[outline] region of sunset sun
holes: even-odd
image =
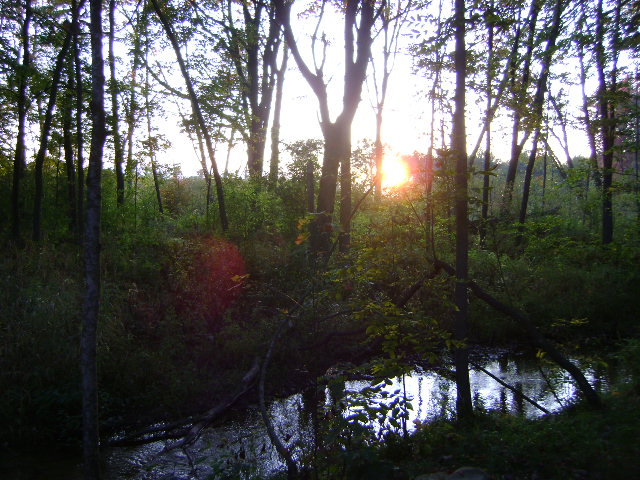
[[[396,188],[407,182],[410,176],[409,167],[399,154],[391,154],[384,157],[382,168],[382,185],[384,189],[392,188]]]

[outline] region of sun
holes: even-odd
[[[410,177],[409,168],[407,164],[402,158],[400,154],[389,154],[384,157],[382,167],[382,187],[386,189],[399,187],[408,181]]]

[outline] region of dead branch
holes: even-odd
[[[280,327],[276,332],[271,340],[270,344],[261,368],[258,386],[259,400],[259,405],[262,417],[269,437],[279,455],[284,459],[287,466],[287,473],[288,479],[293,479],[297,477],[298,473],[298,468],[290,452],[280,439],[277,434],[266,409],[265,396],[265,387],[264,387],[267,369],[272,357],[273,352],[276,341],[292,326],[290,319],[286,318],[282,323]]]
[[[484,368],[470,361],[471,366],[475,369],[480,371],[484,373],[490,377],[501,385],[510,390],[517,395],[526,401],[546,414],[552,413],[544,407],[539,404],[525,394],[520,390],[508,384]]]
[[[224,399],[220,403],[203,414],[166,424],[153,425],[126,435],[121,438],[115,439],[108,442],[109,446],[133,446],[146,444],[162,440],[180,440],[164,448],[163,452],[183,447],[190,444],[198,438],[203,429],[221,416],[252,388],[259,373],[259,361],[257,357],[252,366],[244,376],[239,387],[230,395]]]
[[[534,344],[547,353],[552,360],[571,375],[586,399],[592,406],[600,408],[602,404],[598,394],[591,386],[584,376],[580,369],[567,359],[555,346],[552,342],[545,338],[528,316],[526,313],[502,302],[481,288],[478,284],[469,279],[467,286],[475,296],[489,305],[498,311],[508,316],[522,324],[528,333],[530,338]],[[454,267],[440,260],[436,259],[433,261],[436,268],[440,268],[450,275],[455,276],[455,271]]]

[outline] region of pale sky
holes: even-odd
[[[414,40],[404,37],[401,42],[402,50],[397,59],[390,81],[383,122],[383,141],[389,144],[392,155],[399,153],[410,153],[415,150],[426,152],[429,144],[430,103],[425,94],[431,87],[431,80],[412,73],[412,60],[405,48]],[[290,57],[289,70],[286,74],[281,123],[281,141],[288,142],[311,138],[322,138],[318,120],[318,104],[315,96],[297,69],[294,60]],[[338,15],[327,12],[325,25],[327,36],[332,39],[325,69],[325,78],[329,80],[330,111],[333,120],[341,109],[342,82],[343,76],[342,59],[343,55],[342,22]],[[200,163],[186,134],[181,134],[174,119],[171,117],[163,123],[162,131],[172,140],[173,147],[158,158],[165,164],[179,163],[185,176],[195,175],[200,168]],[[365,85],[362,99],[352,128],[352,142],[355,147],[361,138],[375,138],[375,117],[370,89]],[[511,139],[508,112],[501,108],[493,124],[492,151],[497,158],[504,161],[508,160]],[[467,135],[469,152],[475,144],[484,110],[484,102],[477,106],[475,97],[469,92],[467,96]],[[582,128],[569,128],[570,152],[572,156],[588,154],[586,137]],[[302,54],[306,61],[311,64],[310,46],[307,35],[313,28],[308,28],[301,22],[295,21],[293,27]],[[245,146],[240,143],[233,149],[229,170],[234,173],[239,167],[244,175],[246,156]],[[579,86],[563,85],[564,90],[568,91],[573,104],[573,115],[580,115],[578,111],[581,100]],[[226,145],[218,145],[216,156],[219,170],[223,170],[226,157]],[[268,171],[270,148],[268,143],[265,152],[265,171]],[[564,155],[558,145],[554,150],[557,157],[562,160]],[[569,65],[560,68],[566,68],[575,75],[576,67]],[[182,78],[176,77],[176,81],[184,90]],[[558,83],[553,83],[554,93],[561,87]],[[558,144],[550,137],[551,145]],[[168,106],[168,113],[175,107]],[[450,118],[444,121],[450,126]]]

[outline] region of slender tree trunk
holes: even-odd
[[[542,209],[544,213],[545,207],[545,203],[546,199],[545,194],[546,194],[547,172],[548,147],[546,146],[545,145],[545,150],[543,158],[543,168],[542,191]]]
[[[537,20],[541,5],[541,0],[532,0],[530,11],[528,18],[528,32],[527,49],[520,84],[516,87],[515,70],[512,79],[512,87],[514,90],[516,98],[516,102],[513,114],[512,137],[511,154],[505,184],[502,207],[503,216],[510,208],[520,155],[525,144],[529,137],[530,131],[527,131],[521,140],[519,136],[522,118],[522,109],[525,108],[526,91],[530,82],[530,69],[533,53]]]
[[[80,15],[80,7],[86,3],[82,0],[78,6],[77,0],[72,0],[72,19],[73,43],[75,86],[76,90],[75,94],[76,136],[77,164],[77,206],[78,232],[83,236],[84,228],[84,156],[83,150],[84,140],[82,114],[84,103],[84,97],[82,81],[82,65],[80,57],[80,36],[81,32],[79,19]]]
[[[278,178],[279,162],[280,123],[284,83],[288,60],[288,48],[285,44],[283,55],[282,63],[276,74],[276,95],[274,108],[273,121],[271,132],[271,150],[269,178],[269,184],[272,189],[277,185]]]
[[[45,158],[48,148],[49,137],[53,119],[53,115],[57,97],[59,82],[66,56],[72,37],[71,33],[67,33],[62,47],[57,57],[51,82],[51,90],[41,134],[40,145],[35,161],[34,175],[35,177],[35,192],[33,218],[33,240],[37,242],[42,239],[42,203],[44,194],[43,175],[43,170]]]
[[[307,212],[311,213],[315,213],[315,188],[314,167],[313,162],[310,158],[309,160],[307,160],[305,176],[306,178],[306,188],[307,208]]]
[[[151,108],[149,100],[149,92],[150,88],[149,79],[149,68],[148,57],[149,43],[147,38],[147,45],[145,53],[146,74],[145,79],[144,97],[145,101],[145,112],[147,124],[148,148],[148,154],[151,167],[158,207],[158,211],[162,214],[164,213],[160,186],[155,155],[155,148],[152,133],[153,133],[151,123]]]
[[[102,50],[102,8],[100,0],[90,0],[92,69],[91,111],[92,123],[91,145],[87,183],[87,210],[86,214],[84,246],[85,276],[85,295],[83,305],[83,314],[81,340],[81,360],[83,429],[84,480],[96,480],[100,478],[99,465],[98,399],[97,380],[97,333],[100,298],[100,249],[101,177],[103,157],[103,149],[106,137],[106,117],[104,107],[104,90],[105,80]]]
[[[164,14],[157,0],[152,0],[153,7],[163,26],[169,40],[172,45],[183,77],[186,84],[190,99],[200,127],[205,140],[213,172],[216,187],[218,204],[222,229],[224,231],[228,231],[228,219],[225,205],[222,181],[220,177],[215,159],[213,144],[193,85],[182,56],[179,45],[168,20]]]
[[[13,170],[11,204],[12,236],[15,242],[19,244],[23,242],[21,234],[20,221],[21,197],[20,189],[22,180],[25,174],[26,166],[26,149],[25,138],[27,107],[27,93],[28,79],[30,75],[30,36],[29,32],[32,15],[32,11],[31,0],[25,0],[25,14],[22,27],[22,54],[23,58],[19,74],[17,108],[18,106],[18,128]]]
[[[468,327],[468,210],[466,136],[465,119],[466,61],[465,38],[465,7],[464,0],[455,0],[454,24],[455,28],[455,45],[454,62],[456,75],[455,106],[453,121],[452,144],[452,151],[456,159],[455,192],[456,234],[456,281],[454,297],[456,308],[454,324],[454,337],[456,341],[464,343],[467,339]],[[454,354],[455,361],[457,396],[456,405],[458,420],[465,421],[470,419],[473,415],[468,365],[468,354],[467,347],[463,345],[455,347]]]
[[[521,207],[519,217],[519,223],[524,224],[526,216],[527,206],[532,175],[536,157],[541,128],[545,90],[547,85],[550,67],[557,39],[559,35],[561,27],[561,18],[564,5],[564,0],[557,0],[554,10],[553,22],[551,26],[545,50],[543,54],[541,72],[537,82],[536,90],[533,102],[533,118],[536,124],[533,128],[534,134],[533,146],[529,156],[525,177]]]
[[[376,203],[380,203],[382,198],[382,173],[384,150],[381,137],[382,117],[382,113],[379,109],[376,113],[376,134],[374,152],[376,173],[374,179],[374,197]]]
[[[348,141],[349,147],[349,153],[344,152],[341,157],[340,178],[340,218],[341,230],[339,236],[339,248],[340,252],[345,253],[349,251],[350,247],[351,221],[352,204],[351,163],[351,140],[350,137]]]
[[[537,153],[539,134],[540,134],[538,129],[534,135],[532,149],[529,155],[523,185],[523,191],[519,216],[519,222],[522,226],[525,223],[532,176],[535,164]]]
[[[126,142],[127,156],[125,169],[128,187],[131,188],[135,174],[134,172],[137,168],[137,162],[134,158],[133,153],[133,136],[136,125],[136,118],[138,111],[138,102],[136,98],[137,79],[141,56],[141,37],[140,32],[137,28],[133,33],[133,51],[132,66],[131,81],[129,89],[129,104],[126,113],[127,132],[126,137]],[[139,11],[136,11],[136,25],[140,25],[141,21]]]
[[[484,170],[482,195],[481,218],[479,237],[480,246],[484,247],[485,243],[489,209],[490,177],[489,172],[491,168],[491,122],[489,118],[489,113],[491,109],[492,99],[492,89],[493,71],[492,67],[493,59],[494,29],[493,16],[494,4],[492,0],[490,7],[489,15],[487,17],[487,32],[488,36],[487,43],[488,48],[487,67],[487,113],[486,142],[485,146],[483,170]]]
[[[613,151],[616,127],[615,109],[610,104],[609,98],[612,92],[608,88],[604,69],[605,61],[605,49],[603,44],[605,32],[605,15],[603,11],[603,0],[599,0],[596,15],[596,56],[596,65],[599,83],[597,96],[600,116],[600,126],[603,155],[602,184],[602,244],[612,243],[613,237],[613,218],[612,195],[613,165]]]
[[[74,163],[73,138],[72,129],[72,98],[67,98],[65,102],[63,114],[63,141],[65,162],[65,166],[67,181],[67,205],[69,217],[69,230],[75,233],[77,226],[77,208],[76,200],[77,196],[76,189],[76,175]]]
[[[116,0],[109,0],[109,57],[110,79],[109,89],[111,96],[111,127],[114,145],[114,164],[116,176],[116,188],[117,204],[120,206],[124,205],[124,174],[123,170],[124,156],[123,146],[119,128],[118,88],[117,84],[115,60],[114,48],[115,26],[115,18]]]

